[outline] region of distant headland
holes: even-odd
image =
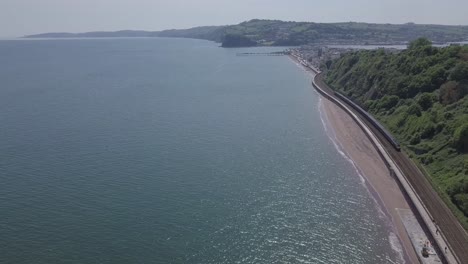
[[[121,37],[170,37],[203,39],[222,43],[222,47],[274,46],[296,46],[308,44],[323,44],[392,45],[405,44],[417,38],[422,37],[429,39],[434,43],[442,43],[468,41],[468,26],[431,25],[410,23],[402,24],[381,24],[352,22],[334,23],[294,22],[289,21],[253,19],[236,25],[216,26],[205,26],[186,29],[175,29],[159,31],[126,30],[116,31],[101,31],[81,33],[46,33],[24,36],[24,38],[93,38],[98,37],[102,38]]]

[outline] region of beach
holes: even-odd
[[[391,230],[398,237],[403,250],[405,260],[410,263],[417,263],[419,262],[410,240],[398,212],[399,209],[410,209],[396,181],[390,174],[389,170],[373,145],[361,129],[347,113],[332,102],[326,99],[322,98],[320,107],[323,112],[326,129],[332,139],[343,154],[352,161],[359,172],[365,178],[365,183],[383,212],[390,221]]]
[[[391,232],[390,241],[396,237],[398,241],[394,245],[396,251],[401,251],[402,257],[406,263],[419,263],[415,250],[398,211],[403,210],[411,211],[410,207],[396,181],[391,175],[389,170],[373,144],[363,131],[347,112],[326,98],[322,97],[319,106],[327,133],[338,149],[353,165],[364,180],[364,183],[376,201],[376,204],[389,221],[389,225]],[[298,59],[294,56],[290,56],[291,59],[314,77],[316,73],[309,68],[303,67]]]

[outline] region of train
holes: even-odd
[[[361,114],[372,124],[377,128],[392,145],[397,151],[401,151],[401,148],[399,142],[392,136],[390,132],[387,131],[375,118],[362,108],[347,97],[336,91],[334,91],[334,94],[339,98],[344,101],[353,108]]]

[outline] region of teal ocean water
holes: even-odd
[[[392,241],[391,227],[354,168],[337,150],[325,132],[319,113],[319,97],[310,86],[310,76],[286,57],[236,57],[237,49],[222,49],[215,43],[200,40],[152,39],[22,40],[0,41],[0,263],[373,263],[399,263],[401,259]],[[256,48],[249,50],[270,51],[275,49]]]

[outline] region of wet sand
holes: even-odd
[[[326,128],[329,135],[338,146],[340,150],[352,161],[359,172],[365,179],[365,183],[374,198],[388,219],[391,230],[398,238],[402,250],[403,258],[406,263],[420,263],[420,262],[398,211],[400,209],[407,209],[411,210],[396,180],[392,177],[388,168],[374,146],[364,132],[352,118],[349,114],[332,102],[321,96],[320,110],[323,114]],[[310,69],[302,66],[299,60],[293,56],[289,56],[297,65],[309,73],[314,77],[316,73]]]
[[[405,261],[411,263],[419,263],[419,262],[403,223],[398,213],[398,209],[411,209],[406,201],[396,181],[390,174],[389,170],[373,145],[362,130],[347,113],[332,102],[322,97],[320,106],[323,111],[328,132],[348,158],[352,160],[359,171],[365,178],[366,184],[384,212],[390,220],[393,231],[398,237],[403,248]]]

